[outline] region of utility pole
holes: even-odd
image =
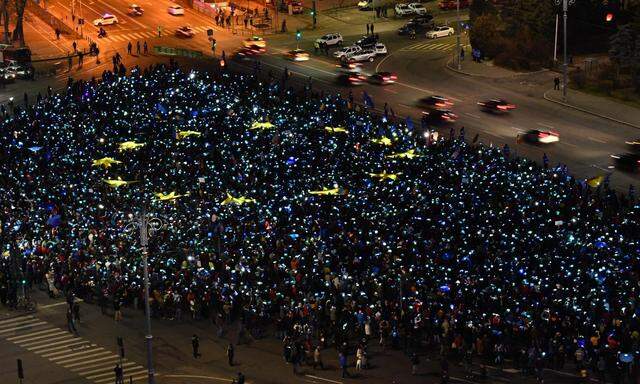
[[[460,14],[460,0],[457,0],[456,5],[456,22],[457,26],[456,41],[456,54],[457,66],[458,70],[462,70],[461,61],[461,38],[460,34],[461,29]]]
[[[567,41],[567,28],[568,10],[568,6],[574,4],[575,0],[556,0],[556,4],[559,5],[562,1],[563,19],[563,57],[563,101],[566,102],[567,100],[568,74],[568,64]]]
[[[149,221],[145,211],[143,211],[139,217],[140,241],[142,249],[144,280],[144,295],[145,303],[146,325],[146,337],[145,335],[147,350],[148,384],[155,384],[155,382],[152,353],[152,347],[151,320],[150,315],[149,292],[148,256],[148,239]]]

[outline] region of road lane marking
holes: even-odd
[[[18,345],[25,348],[37,348],[48,345],[53,342],[62,342],[60,341],[75,339],[69,333],[61,330],[59,334],[47,335],[39,338],[40,340],[28,342],[29,343],[17,342]]]
[[[573,147],[579,147],[575,144],[570,143],[568,142],[563,142],[565,141],[561,142],[562,144]]]
[[[19,330],[27,328],[36,327],[38,326],[48,324],[45,322],[34,322],[36,323],[32,323],[24,325],[17,327],[12,328],[3,330],[0,331],[0,334],[9,333]]]
[[[21,325],[25,325],[31,323],[38,322],[38,319],[34,318],[26,318],[11,323],[5,324],[0,325],[0,327],[16,327]],[[3,329],[4,328],[0,328],[0,333]],[[5,328],[8,329],[10,328]]]
[[[393,90],[388,87],[384,87],[383,89],[386,93],[387,92],[394,94],[398,94],[398,92]]]
[[[95,344],[90,344],[86,343],[88,344],[78,346],[74,348],[73,345],[68,345],[63,347],[57,348],[55,349],[62,349],[62,351],[58,350],[59,351],[48,353],[41,356],[46,358],[55,356],[68,353],[71,352],[82,351],[89,352],[86,350],[97,347]],[[63,350],[66,348],[68,350]]]
[[[66,346],[72,345],[73,344],[82,339],[79,338],[73,338],[68,340],[57,343],[55,346],[49,345],[43,345],[35,347],[29,348],[26,349],[35,353],[42,353],[47,352],[51,350],[57,349],[57,347]]]
[[[465,112],[464,114],[473,118],[477,119],[481,119],[481,117],[477,115]]]
[[[312,375],[308,375],[308,374],[304,376],[307,377],[315,379],[324,381],[338,384],[342,384],[342,382],[340,381],[333,380],[320,377]]]
[[[197,379],[214,380],[227,382],[231,382],[234,380],[225,378],[211,376],[195,375],[189,375],[175,374],[173,375],[163,375],[163,377],[168,378],[190,378]]]
[[[125,372],[124,376],[132,376],[137,375],[144,374],[148,373],[146,369],[142,367],[133,367],[135,368],[131,368],[126,372]],[[94,380],[105,376],[113,376],[113,374],[112,370],[105,372],[102,369],[103,373],[97,374],[90,376],[85,377],[90,380]]]
[[[606,169],[599,166],[595,164],[590,165],[595,168],[599,169],[608,173],[612,172],[611,171],[611,169]]]
[[[105,369],[108,369],[110,374],[113,374],[112,367],[112,363],[110,362],[105,362],[107,363],[102,363],[95,366],[100,366],[100,368],[96,368],[89,370],[76,370],[72,370],[82,376],[94,374],[105,371]],[[133,362],[124,362],[121,366],[124,368],[134,366],[137,364]],[[137,368],[141,366],[137,366],[132,368],[133,369],[139,369]]]
[[[544,127],[552,129],[555,129],[554,126],[544,123],[542,123],[538,122],[537,124]]]
[[[0,326],[2,326],[4,324],[22,321],[29,319],[33,319],[34,317],[30,315],[26,316],[22,316],[8,319],[2,320],[0,322]]]
[[[30,340],[30,337],[38,335],[47,334],[54,334],[59,332],[61,330],[58,328],[51,328],[44,330],[40,331],[18,336],[14,336],[6,339],[9,341],[15,342],[19,342],[23,341]]]
[[[114,355],[110,355],[112,356],[107,356],[87,361],[83,361],[71,364],[61,364],[62,367],[69,368],[79,366],[81,366],[92,363],[105,360],[113,359],[118,360],[120,356]]]
[[[608,142],[606,141],[592,137],[587,137],[589,140],[600,143],[606,144]]]
[[[73,372],[75,372],[81,375],[87,374],[86,370],[90,369],[94,369],[92,371],[87,372],[89,373],[97,372],[97,367],[101,367],[100,370],[107,368],[105,367],[109,367],[114,363],[110,361],[105,361],[98,363],[84,366],[76,368],[70,369]],[[123,363],[126,364],[135,364],[131,362]],[[114,356],[114,358],[118,358],[119,360],[119,356]]]

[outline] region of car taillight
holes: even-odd
[[[508,106],[504,105],[498,105],[497,108],[501,110],[508,110]]]
[[[396,80],[397,78],[397,76],[396,75],[392,75],[389,77],[393,80]]]
[[[383,77],[383,79],[382,77],[383,81],[387,81],[391,78],[387,77]]]

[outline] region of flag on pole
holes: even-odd
[[[595,188],[599,186],[602,182],[604,180],[604,176],[600,175],[589,179],[587,179],[586,183],[590,186]]]
[[[412,120],[411,117],[407,116],[406,121],[406,125],[408,129],[412,131],[414,129],[414,125]]]

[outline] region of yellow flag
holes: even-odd
[[[589,179],[587,179],[586,183],[590,186],[596,188],[594,187],[598,187],[601,184],[604,179],[604,176],[600,175]]]

